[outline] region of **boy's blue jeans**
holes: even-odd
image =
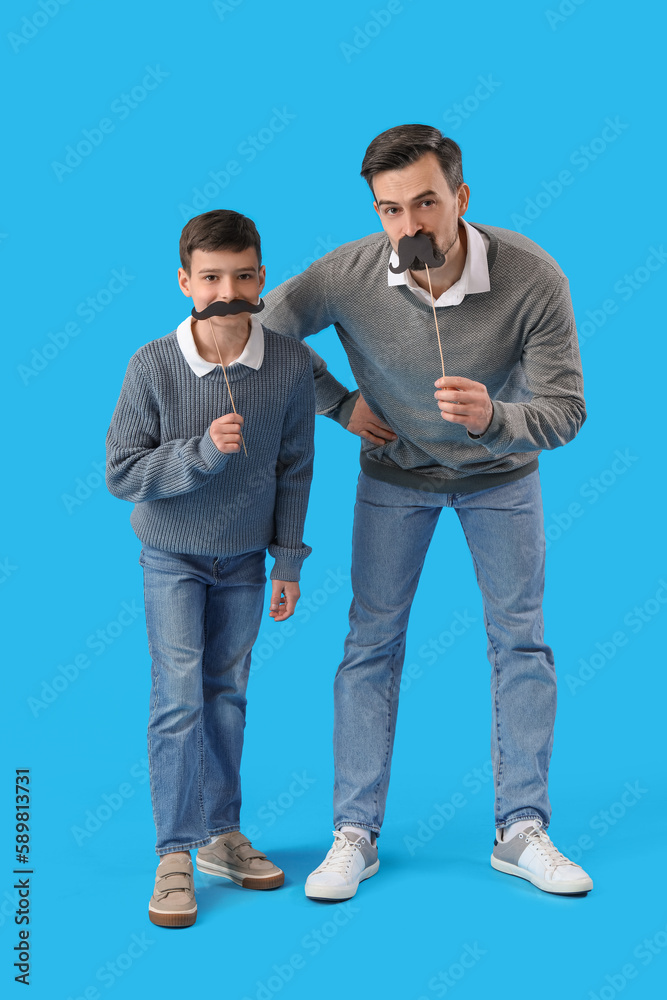
[[[545,546],[539,474],[537,470],[522,479],[474,493],[440,494],[388,484],[360,473],[353,531],[352,574],[353,600],[350,611],[350,630],[334,686],[335,717],[334,740],[335,763],[334,826],[356,825],[379,833],[385,811],[409,613],[429,545],[442,508],[454,507],[464,531],[483,599],[488,655],[491,665],[492,724],[491,751],[495,783],[495,825],[500,828],[520,819],[540,818],[547,827],[551,813],[547,787],[556,705],[556,680],[552,650],[544,644],[542,606]],[[435,634],[440,631],[439,608],[444,614],[456,595],[459,567],[448,558],[446,542],[439,542],[440,588],[433,596]],[[423,733],[423,752],[438,755],[438,733]],[[461,715],[479,711],[479,706],[460,706]]]
[[[144,594],[149,648],[152,661],[152,684],[148,738],[151,790],[157,837],[156,850],[159,855],[206,845],[214,835],[239,829],[241,794],[239,774],[245,724],[246,694],[252,647],[260,627],[266,581],[264,549],[232,558],[174,554],[144,545],[139,559],[144,571]]]

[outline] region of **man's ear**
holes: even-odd
[[[376,201],[374,199],[373,203],[373,207],[379,217],[380,215],[380,213],[378,205]]]
[[[260,296],[266,282],[266,270],[264,265],[261,265],[258,272],[259,290]]]
[[[467,210],[469,202],[470,190],[467,184],[463,183],[459,187],[457,193],[457,200],[458,216],[462,217]]]
[[[184,295],[188,297],[193,297],[189,287],[189,277],[186,271],[181,266],[178,270],[178,283]]]

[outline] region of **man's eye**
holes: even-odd
[[[206,275],[205,274],[204,279],[205,282],[209,282],[209,278],[212,281],[216,280],[216,276],[214,275]]]
[[[389,215],[397,211],[398,211],[398,209],[394,207],[389,207],[385,209],[385,215]]]
[[[430,199],[425,199],[421,204],[425,206],[429,206],[435,204],[434,200]]]
[[[249,273],[245,273],[247,274],[240,274],[238,277],[241,279],[249,279],[253,276]]]

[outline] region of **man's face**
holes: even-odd
[[[200,312],[213,302],[217,300],[228,302],[234,299],[243,299],[256,305],[265,283],[265,266],[258,267],[257,252],[253,246],[243,251],[219,250],[209,252],[197,249],[192,252],[190,275],[183,269],[179,267],[178,278],[181,289],[185,295],[192,298],[196,310]],[[238,316],[231,315],[224,317],[214,317],[216,325],[228,323],[238,324]]]
[[[421,231],[431,238],[438,250],[447,255],[458,241],[458,220],[468,208],[469,189],[466,184],[461,184],[456,195],[452,193],[435,154],[429,152],[402,169],[383,171],[375,175],[372,182],[375,196],[374,207],[395,251],[402,236],[412,236]]]

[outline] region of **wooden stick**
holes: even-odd
[[[430,294],[436,330],[440,355],[441,361],[443,379],[445,376],[445,370],[439,330],[435,305],[432,289],[429,269],[427,264],[425,264],[427,275]]]
[[[225,367],[223,363],[220,351],[210,317],[208,318],[211,333],[218,355],[220,364],[222,368],[228,391],[232,407],[235,414],[238,415],[235,406],[230,386],[228,380]],[[248,453],[242,431],[241,432],[241,437],[245,454],[248,458]]]

